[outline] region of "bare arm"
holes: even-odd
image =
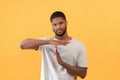
[[[20,48],[23,49],[39,49],[37,48],[41,45],[50,44],[56,45],[54,46],[61,45],[65,45],[69,43],[70,42],[64,42],[53,40],[47,40],[33,39],[27,39],[23,40],[20,44]]]
[[[20,44],[20,48],[23,49],[38,49],[39,46],[45,44],[49,44],[50,42],[50,40],[45,40],[33,39],[27,39],[23,40]]]
[[[57,48],[55,53],[57,61],[62,67],[63,65],[64,69],[65,67],[68,72],[69,73],[73,75],[75,75],[81,77],[82,79],[85,78],[85,77],[87,73],[87,67],[80,67],[72,66],[62,61],[62,60],[57,50]]]
[[[66,63],[62,62],[61,64],[65,69],[66,67],[66,69],[70,74],[75,75],[76,75],[82,78],[82,79],[85,78],[85,77],[87,73],[87,68],[82,67],[78,67],[72,66]]]

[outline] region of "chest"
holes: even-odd
[[[76,45],[71,44],[64,46],[57,46],[57,49],[60,55],[62,60],[67,63],[71,65],[75,66],[77,61],[77,58],[80,52],[80,48]],[[55,62],[55,60],[56,62],[55,57],[53,53],[55,52],[55,46],[51,45],[45,45],[43,49],[43,53],[44,57],[47,56],[46,58],[51,60],[47,60],[50,61]]]
[[[79,51],[79,47],[76,46],[78,45],[70,46],[72,45],[68,45],[66,46],[58,46],[58,48],[57,48],[60,55],[63,61],[67,63],[72,65],[76,65],[77,55],[78,57]]]

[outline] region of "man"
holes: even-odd
[[[53,31],[55,34],[55,36],[53,37],[48,38],[34,39],[26,39],[21,42],[21,49],[33,49],[42,51],[43,55],[42,56],[42,65],[41,76],[41,80],[76,80],[77,76],[81,77],[82,79],[85,78],[85,77],[87,73],[87,67],[86,55],[85,48],[83,44],[77,40],[71,37],[67,34],[67,21],[65,16],[63,12],[59,11],[56,11],[51,15],[50,19],[52,26]]]

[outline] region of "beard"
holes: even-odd
[[[55,32],[55,34],[58,36],[63,36],[66,32],[66,27],[65,29],[61,29],[62,31],[60,34],[57,29]]]

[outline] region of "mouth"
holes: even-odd
[[[56,30],[55,33],[55,34],[59,36],[63,36],[65,34],[66,30],[65,28],[65,30],[61,28],[60,28]]]
[[[59,29],[55,32],[60,33],[64,32],[63,31],[62,29]]]

